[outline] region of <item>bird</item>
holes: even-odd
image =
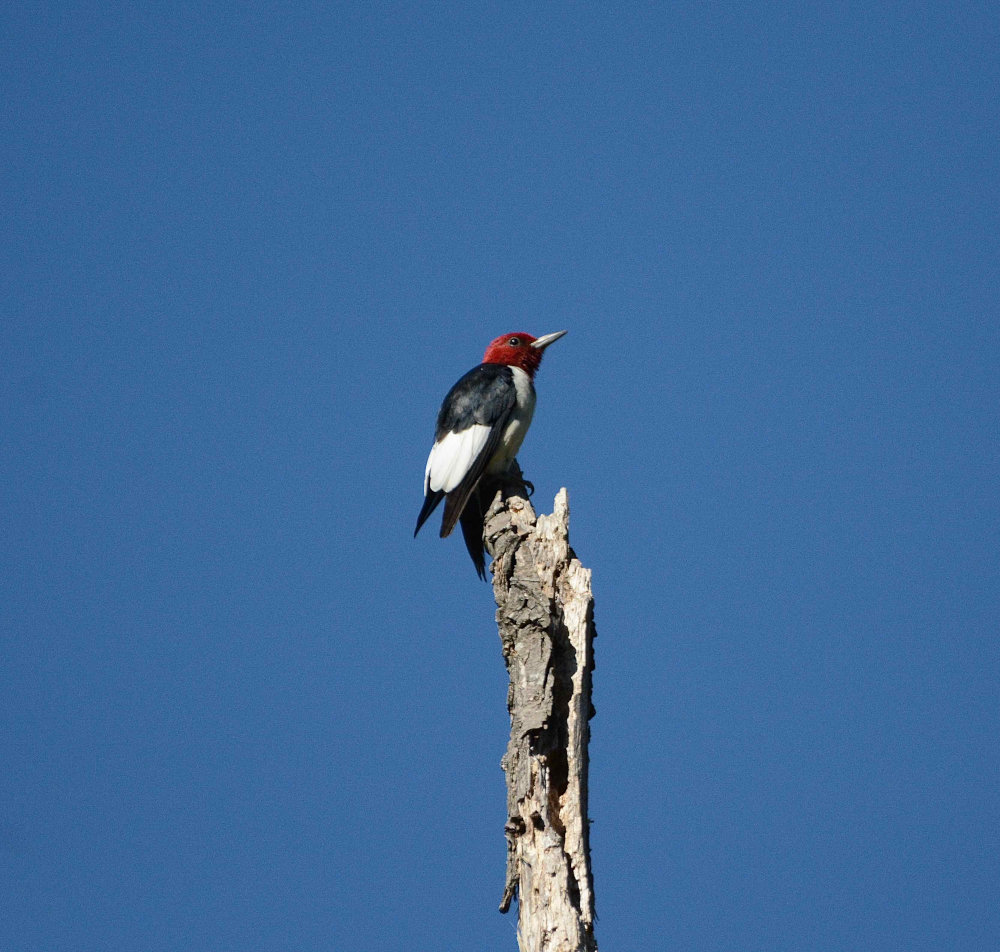
[[[564,330],[537,337],[519,331],[495,337],[486,349],[481,363],[459,379],[445,397],[438,414],[434,442],[427,459],[423,486],[425,498],[417,520],[414,536],[444,498],[445,502],[440,537],[447,537],[460,521],[466,547],[481,580],[486,578],[482,532],[487,501],[479,491],[483,480],[507,474],[532,421],[536,400],[534,379],[545,349],[568,332]]]

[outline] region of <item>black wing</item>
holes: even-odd
[[[458,381],[446,398],[438,419],[437,437],[475,425],[490,425],[490,432],[486,442],[457,487],[447,495],[440,536],[445,537],[450,535],[491,459],[498,449],[516,404],[516,389],[512,370],[507,365],[481,364]]]
[[[460,432],[474,425],[489,426],[490,430],[485,443],[458,486],[448,494],[425,487],[425,498],[417,520],[414,536],[447,494],[447,500],[440,534],[443,538],[451,533],[465,510],[490,460],[498,449],[516,403],[516,390],[513,373],[507,365],[481,364],[463,376],[450,390],[442,404],[436,423],[435,442],[439,441],[450,432]],[[481,577],[486,577],[481,537],[482,521],[481,505],[476,505],[476,512],[461,520],[467,548]]]

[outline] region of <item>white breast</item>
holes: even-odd
[[[534,388],[528,374],[520,368],[511,367],[516,391],[516,403],[498,449],[487,466],[487,471],[494,474],[502,472],[507,468],[507,464],[515,457],[521,446],[532,421],[536,399]]]

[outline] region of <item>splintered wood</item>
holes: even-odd
[[[530,503],[516,492],[498,493],[487,513],[484,538],[492,557],[498,628],[510,680],[508,707],[511,719],[511,738],[502,762],[507,778],[507,871],[500,911],[506,912],[516,894],[519,908],[518,939],[521,952],[595,952],[593,883],[590,867],[587,803],[589,720],[594,713],[591,701],[594,626],[590,571],[580,564],[568,543],[569,510],[566,489],[559,490],[552,515],[537,518]]]

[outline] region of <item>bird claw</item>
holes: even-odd
[[[534,485],[529,481],[522,478],[522,482],[524,486],[527,490],[527,495],[529,499],[534,495],[535,489]]]

